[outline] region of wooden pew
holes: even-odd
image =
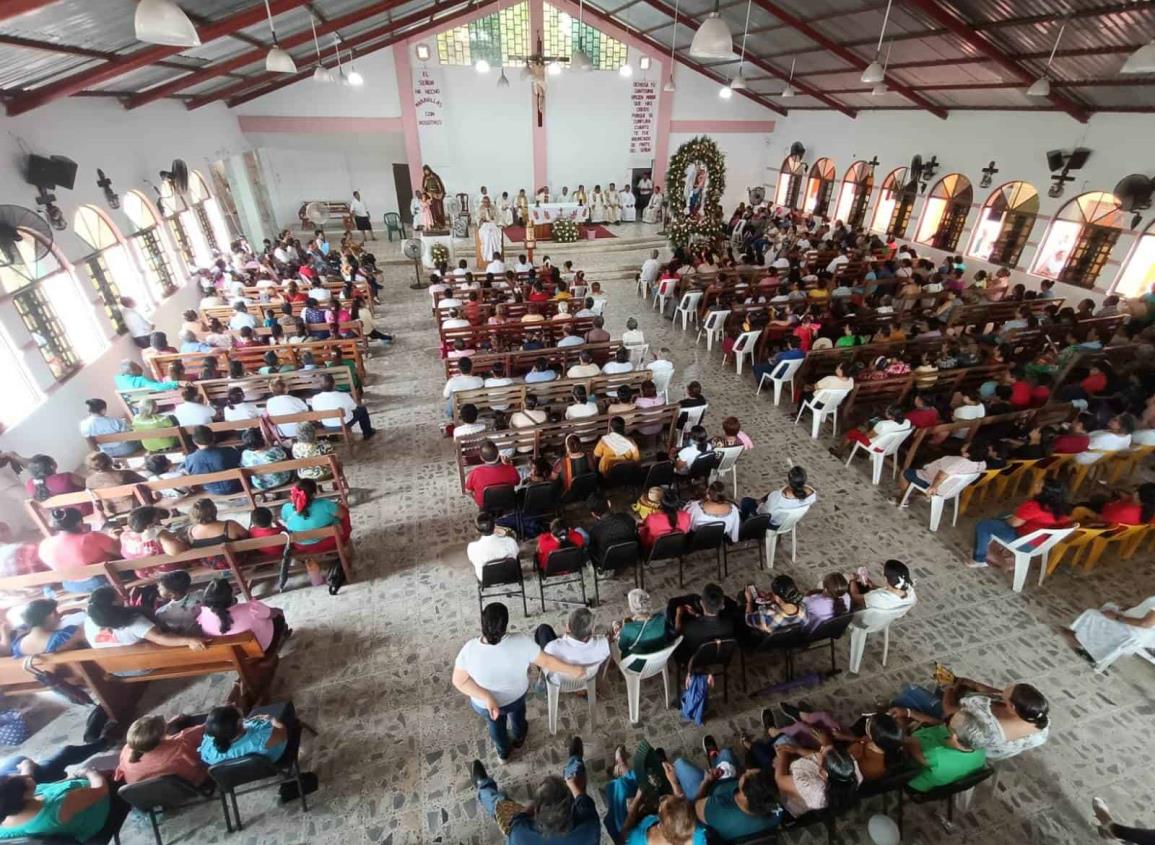
[[[575,434],[591,445],[604,434],[609,432],[610,415],[600,415],[580,419],[549,422],[538,426],[500,431],[489,431],[456,439],[454,445],[461,489],[464,494],[467,469],[478,463],[480,446],[487,441],[492,441],[501,450],[514,452],[514,460],[527,461],[535,459],[547,448],[563,454],[565,437]],[[677,432],[676,422],[683,409],[674,404],[649,408],[637,409],[612,416],[621,416],[625,421],[627,434],[637,431],[641,427],[659,427],[665,430],[664,441],[666,448],[673,448]]]
[[[290,343],[217,350],[205,352],[157,354],[149,357],[145,363],[151,377],[157,380],[166,380],[169,363],[177,362],[183,364],[187,375],[199,377],[203,361],[208,358],[215,359],[219,372],[228,373],[230,361],[240,361],[249,371],[264,366],[264,355],[269,352],[275,353],[281,365],[289,364],[297,367],[301,366],[301,355],[305,352],[311,353],[317,365],[322,366],[334,349],[340,350],[342,357],[353,361],[360,377],[365,379],[365,368],[361,345],[356,338],[340,338],[289,344]]]
[[[266,700],[279,661],[276,654],[265,654],[255,636],[249,632],[207,640],[206,650],[157,646],[150,643],[99,649],[80,649],[41,655],[34,659],[36,667],[88,690],[98,705],[113,719],[125,725],[133,721],[141,694],[135,685],[165,680],[235,673],[237,679],[228,699],[244,711]],[[6,694],[37,694],[48,690],[23,666],[23,660],[0,660],[0,690]],[[127,676],[122,673],[146,670],[148,674]]]
[[[443,347],[452,348],[454,341],[460,339],[465,340],[467,348],[477,349],[482,343],[490,343],[494,349],[509,349],[522,345],[528,333],[536,333],[549,345],[553,345],[564,336],[566,327],[571,325],[582,337],[593,328],[593,317],[564,319],[525,323],[515,320],[511,320],[500,323],[456,328],[439,327],[439,334]]]
[[[139,505],[150,504],[148,492],[160,496],[162,491],[195,488],[214,482],[235,481],[241,485],[241,491],[231,494],[193,493],[197,498],[208,497],[223,505],[226,510],[238,510],[231,504],[240,499],[243,503],[242,508],[251,509],[260,505],[276,505],[288,500],[289,491],[295,481],[297,471],[303,468],[318,467],[328,470],[330,478],[318,482],[318,496],[322,498],[336,498],[347,507],[349,488],[337,455],[331,454],[309,458],[294,459],[251,467],[243,467],[212,473],[191,475],[57,495],[42,501],[26,499],[25,504],[30,516],[45,536],[51,536],[50,515],[53,508],[94,504],[94,513],[87,520],[98,526],[106,517],[102,502],[134,496]],[[293,475],[288,484],[263,490],[257,489],[251,484],[251,476],[275,474],[287,471]],[[327,484],[333,490],[323,491]]]
[[[224,405],[227,399],[229,389],[234,386],[243,387],[250,401],[262,406],[272,394],[268,383],[276,377],[285,381],[289,393],[295,395],[311,395],[320,389],[322,375],[328,374],[332,375],[337,388],[349,392],[358,401],[360,396],[347,366],[319,367],[313,370],[299,370],[269,375],[253,375],[235,379],[227,378],[189,382],[197,390],[203,401],[209,404]],[[168,413],[182,401],[181,390],[168,390],[156,391],[143,388],[117,392],[128,414],[133,416],[140,402],[146,399],[154,400],[159,412]]]
[[[541,350],[517,351],[487,352],[469,356],[473,364],[473,374],[480,375],[490,371],[495,364],[499,363],[503,365],[507,376],[513,378],[523,375],[531,370],[538,358],[545,358],[552,368],[560,372],[564,372],[574,365],[579,363],[579,356],[582,351],[588,351],[599,366],[603,366],[616,355],[617,350],[622,347],[620,339],[599,343],[588,343],[580,346],[560,348],[552,347]],[[447,379],[459,373],[458,359],[446,359],[444,362]]]
[[[651,379],[653,374],[647,368],[632,372],[571,379],[565,378],[533,384],[517,383],[502,387],[491,387],[453,393],[455,415],[459,416],[461,406],[472,403],[479,411],[493,410],[495,406],[507,407],[511,410],[519,410],[524,407],[526,395],[536,396],[540,406],[558,403],[568,403],[574,387],[579,385],[585,387],[589,396],[613,394],[621,385],[628,385],[635,390],[639,390],[642,383]]]

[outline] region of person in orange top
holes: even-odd
[[[593,455],[598,461],[598,471],[604,476],[617,464],[628,462],[637,462],[641,460],[640,452],[637,444],[626,435],[626,428],[624,419],[619,416],[613,416],[610,421],[610,432],[600,438],[594,450]]]
[[[190,716],[180,716],[166,723],[160,715],[149,715],[136,720],[129,728],[116,771],[116,780],[131,784],[161,776],[174,775],[199,788],[209,780],[208,768],[201,758],[199,751],[205,728]]]
[[[586,538],[576,530],[568,528],[562,519],[555,519],[550,523],[549,532],[539,535],[536,557],[539,566],[544,572],[549,555],[555,550],[574,547],[583,548],[586,544]]]
[[[690,514],[679,509],[677,495],[668,489],[662,494],[661,509],[652,513],[643,520],[639,528],[639,539],[644,549],[649,550],[659,537],[678,531],[688,533],[691,526],[691,518]]]

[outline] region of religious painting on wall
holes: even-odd
[[[704,163],[692,162],[686,168],[684,181],[685,203],[684,212],[688,217],[701,218],[705,212],[705,199],[709,185],[709,169]]]

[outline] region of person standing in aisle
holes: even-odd
[[[372,227],[368,210],[361,198],[359,191],[353,191],[353,199],[350,205],[350,210],[355,222],[356,229],[361,233],[363,244],[366,240],[367,236],[372,240],[376,240]]]

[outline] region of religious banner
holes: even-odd
[[[414,69],[414,88],[413,92],[419,139],[423,161],[443,164],[450,157],[445,127],[443,94],[445,89],[442,71],[439,67],[419,66]]]
[[[630,145],[630,154],[653,155],[655,142],[656,108],[658,96],[657,80],[634,80],[632,84],[631,104],[632,108],[632,127]]]

